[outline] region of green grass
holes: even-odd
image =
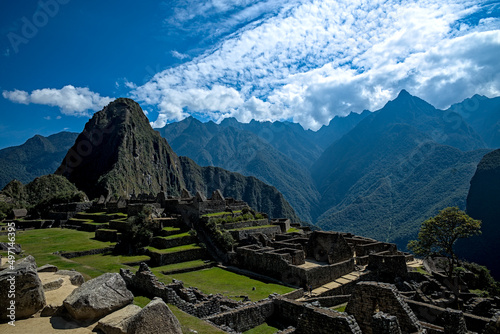
[[[216,267],[213,268],[186,273],[170,275],[163,275],[154,268],[151,269],[159,279],[166,284],[171,283],[173,278],[183,281],[186,287],[196,287],[206,294],[215,294],[217,293],[240,300],[240,298],[234,297],[243,295],[247,296],[254,301],[260,300],[266,298],[273,293],[284,294],[292,291],[295,289],[275,284],[266,283]],[[253,286],[257,289],[252,290]]]
[[[51,264],[56,266],[61,269],[74,269],[82,273],[86,278],[95,277],[103,273],[103,271],[92,266],[85,266],[72,260],[53,254],[55,252],[66,252],[83,251],[108,247],[115,244],[110,242],[104,242],[92,239],[94,236],[94,232],[87,232],[68,229],[53,228],[51,229],[40,229],[18,232],[16,236],[16,243],[20,243],[25,255],[31,255],[35,257],[38,266],[46,264]],[[7,236],[0,236],[0,242],[7,242]]]
[[[150,298],[142,296],[134,296],[134,299],[133,304],[141,307],[142,308],[146,306],[151,300]]]
[[[345,311],[347,304],[348,303],[345,303],[338,306],[334,307],[333,306],[333,310],[340,312],[345,312]]]
[[[95,255],[91,255],[79,257],[71,259],[72,261],[77,263],[81,265],[85,268],[93,268],[92,272],[88,274],[91,277],[96,277],[104,273],[109,272],[119,272],[120,268],[130,269],[135,272],[135,269],[131,267],[123,264],[128,263],[143,261],[148,261],[150,258],[144,255],[136,256],[126,256],[107,254],[97,254]]]
[[[190,236],[189,232],[184,232],[186,233],[175,234],[168,236],[162,238],[166,239],[174,239],[183,237]]]
[[[291,228],[287,230],[286,233],[289,233],[300,232],[301,230],[297,228]]]
[[[200,259],[201,260],[196,260],[171,264],[153,268],[151,269],[158,275],[162,275],[161,272],[181,269],[192,268],[200,266],[206,264],[205,261]]]
[[[243,212],[241,211],[243,210],[239,210],[237,211],[229,212],[229,211],[213,213],[202,215],[202,217],[215,217],[225,215],[229,215],[234,213],[235,214]]]
[[[272,227],[276,225],[263,225],[261,226],[255,226],[240,228],[228,230],[231,231],[236,231],[247,230],[251,230],[265,228]]]
[[[422,267],[417,267],[415,268],[414,268],[416,272],[426,275],[433,276]]]
[[[489,292],[485,290],[477,289],[473,289],[471,290],[470,291],[470,292],[475,294],[479,296],[480,297],[484,297],[482,298],[489,297]]]
[[[266,323],[264,323],[250,330],[244,332],[243,334],[273,334],[280,330],[279,329],[271,326]]]
[[[172,253],[187,250],[191,249],[195,249],[202,248],[195,244],[191,244],[187,245],[183,245],[181,246],[164,249],[159,249],[149,246],[145,248],[156,253],[163,254]]]
[[[90,213],[86,212],[79,212],[78,214],[93,216],[98,216],[107,215],[107,213],[105,212]]]
[[[89,223],[94,221],[90,219],[82,219],[76,218],[73,218],[69,219],[69,222],[71,222],[76,221],[74,222]]]

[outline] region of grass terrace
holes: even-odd
[[[260,226],[255,226],[240,228],[228,230],[231,231],[235,231],[248,230],[252,230],[266,228],[276,226],[274,225],[264,225]]]
[[[197,249],[202,248],[196,244],[190,244],[188,245],[183,245],[181,246],[164,249],[160,249],[150,246],[144,248],[148,250],[149,250],[156,253],[162,254],[173,253],[181,251],[193,249]]]
[[[182,269],[186,269],[199,267],[204,265],[206,264],[205,260],[199,259],[197,260],[189,261],[166,265],[157,267],[151,268],[155,272],[159,273]]]
[[[31,255],[35,257],[38,266],[46,264],[51,264],[56,266],[61,269],[75,269],[88,276],[85,278],[94,277],[106,272],[93,266],[83,266],[79,263],[62,257],[52,253],[59,252],[69,252],[84,251],[108,247],[114,245],[114,243],[108,242],[104,242],[93,239],[95,233],[74,230],[70,229],[53,228],[51,229],[39,229],[24,231],[18,231],[16,234],[16,243],[20,243],[25,255]],[[0,237],[0,242],[6,242],[8,236],[4,235]]]
[[[202,215],[202,217],[210,217],[208,218],[232,214],[233,213],[237,214],[242,212],[242,210],[237,210],[239,211],[227,212],[229,211],[221,212],[206,214]]]
[[[244,332],[243,334],[273,334],[280,330],[279,329],[271,326],[266,323],[263,323],[263,324],[256,327],[250,330]]]
[[[184,232],[186,233],[174,234],[170,235],[162,238],[166,239],[174,239],[184,237],[190,236],[190,233],[188,232]]]
[[[187,288],[190,286],[199,288],[203,292],[207,294],[214,294],[219,293],[234,299],[240,300],[239,296],[247,296],[253,301],[260,300],[266,298],[273,293],[284,294],[292,291],[295,289],[271,283],[266,283],[241,275],[216,267],[192,272],[170,275],[164,275],[160,272],[166,270],[158,270],[158,268],[151,268],[152,272],[163,282],[167,284],[171,283],[173,279],[181,280]]]

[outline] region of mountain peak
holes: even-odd
[[[56,173],[63,175],[85,192],[92,198],[102,195],[128,195],[133,193],[166,191],[170,194],[178,194],[183,186],[178,158],[165,140],[155,131],[151,127],[147,118],[138,103],[128,98],[119,98],[109,104],[91,118],[87,123],[84,130],[78,137]]]
[[[402,89],[399,94],[398,93],[397,99],[404,98],[414,97],[407,91],[408,90]]]

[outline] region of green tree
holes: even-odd
[[[413,240],[409,242],[407,247],[413,252],[418,255],[425,256],[440,255],[448,258],[449,263],[448,274],[451,279],[454,268],[458,262],[454,250],[454,244],[458,239],[480,234],[481,222],[470,217],[464,212],[455,207],[449,207],[442,210],[438,215],[423,222],[420,229],[417,240]]]
[[[151,218],[152,208],[147,206],[142,211],[137,214],[137,216],[128,217],[128,227],[126,232],[121,237],[120,241],[115,247],[115,252],[128,255],[136,254],[138,250],[149,245],[153,238],[156,227]]]

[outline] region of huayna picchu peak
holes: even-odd
[[[92,117],[67,154],[56,173],[64,176],[87,194],[90,198],[118,196],[128,197],[134,194],[165,192],[168,196],[178,196],[184,187],[194,193],[198,191],[210,193],[217,189],[223,189],[227,195],[245,201],[257,209],[268,214],[272,217],[280,217],[285,216],[294,220],[299,220],[291,206],[276,189],[255,178],[251,178],[219,168],[200,167],[189,159],[180,159],[167,142],[159,133],[151,128],[149,121],[140,106],[133,100],[126,98],[119,98],[112,102]]]
[[[156,192],[164,191],[175,195],[179,194],[184,185],[181,174],[179,159],[164,139],[150,127],[149,122],[141,108],[134,100],[123,98],[119,98],[94,115],[89,121],[64,159],[56,174],[64,175],[80,189],[84,190],[92,199],[101,195],[107,196]]]

